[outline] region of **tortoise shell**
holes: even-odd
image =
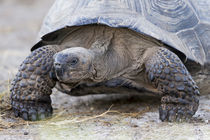
[[[142,34],[148,35],[180,51],[186,55],[186,57],[203,65],[210,62],[210,15],[210,1],[206,0],[135,0],[56,0],[46,17],[39,34],[39,40],[37,44],[32,47],[32,51],[42,46],[49,44],[58,44],[70,33],[74,31],[73,27],[90,24],[103,24],[112,27],[118,28],[123,27],[128,28]]]

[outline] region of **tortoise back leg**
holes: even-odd
[[[19,116],[26,120],[34,120],[43,119],[51,115],[52,111],[50,95],[52,92],[51,88],[52,89],[55,85],[55,81],[49,77],[52,70],[53,62],[53,56],[57,51],[58,53],[58,47],[56,46],[46,46],[41,48],[40,48],[32,52],[22,63],[15,78],[12,83],[11,94],[11,102],[13,110],[14,110],[15,116]]]
[[[162,121],[177,121],[188,120],[194,115],[198,108],[199,102],[198,95],[199,97],[199,92],[198,88],[195,83],[188,71],[183,64],[176,54],[164,48],[152,48],[147,50],[146,55],[146,61],[145,65],[146,69],[146,76],[150,84],[155,88],[162,92],[161,105],[159,109],[159,116]]]

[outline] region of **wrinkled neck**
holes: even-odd
[[[130,63],[129,64],[129,59],[126,57],[129,56],[122,53],[121,55],[118,51],[116,51],[111,45],[107,50],[102,53],[97,51],[93,51],[94,56],[92,65],[94,72],[92,79],[94,81],[99,82],[108,80],[118,76],[122,75]]]

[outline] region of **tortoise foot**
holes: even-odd
[[[25,120],[35,121],[40,120],[46,119],[47,118],[51,116],[53,111],[52,107],[50,103],[42,103],[40,102],[36,103],[32,101],[29,101],[25,102],[27,101],[21,102],[17,101],[13,101],[12,106],[13,104],[13,110],[15,114],[16,117],[21,117]]]
[[[198,102],[190,103],[189,101],[181,99],[176,98],[177,101],[180,100],[179,102],[182,102],[182,104],[169,103],[162,103],[159,109],[159,116],[161,121],[178,122],[189,122],[197,110],[198,106]]]

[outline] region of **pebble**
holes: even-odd
[[[28,135],[29,133],[28,132],[24,132],[24,135]]]

